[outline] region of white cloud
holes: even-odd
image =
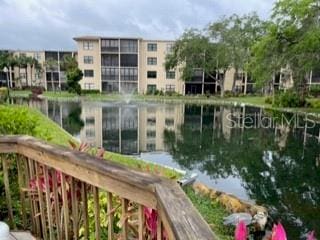
[[[184,29],[194,27],[201,28],[205,27],[208,23],[224,15],[229,15],[233,13],[241,14],[255,11],[264,18],[268,17],[272,6],[271,0],[190,0],[162,0],[158,1],[146,0],[29,0],[0,0],[0,7],[1,11],[0,20],[0,29],[1,33],[0,42],[0,48],[41,49],[72,49],[75,47],[72,37],[79,35],[131,36],[155,39],[173,39],[178,37],[182,33]]]

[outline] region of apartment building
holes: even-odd
[[[47,50],[43,51],[25,50],[0,50],[11,53],[16,57],[29,57],[33,58],[37,60],[39,64],[39,68],[29,63],[27,64],[23,63],[17,64],[12,68],[0,71],[0,86],[7,86],[9,82],[9,86],[14,88],[16,87],[37,86],[42,86],[48,90],[66,90],[66,79],[65,70],[63,64],[63,60],[65,56],[77,56],[76,52],[72,51],[59,51]]]

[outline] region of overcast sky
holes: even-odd
[[[141,37],[147,39],[176,39],[188,27],[203,28],[210,22],[224,15],[229,15],[233,13],[242,14],[255,11],[263,18],[269,17],[274,0],[0,0],[0,49],[69,49],[75,49],[75,44],[71,37],[82,35],[119,36]]]

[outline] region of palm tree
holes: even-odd
[[[9,53],[7,52],[1,51],[0,54],[0,71],[5,70],[3,69],[8,69],[9,71],[8,67],[8,63]],[[9,76],[8,71],[6,71],[7,77],[6,76],[7,83],[8,89],[9,87]]]
[[[58,65],[58,62],[56,60],[49,58],[51,59],[46,60],[45,64],[46,70],[47,71],[48,69],[51,73],[51,81],[52,91],[54,91],[53,73],[56,69]]]
[[[30,64],[30,72],[31,78],[30,83],[31,81],[31,85],[32,87],[33,77],[33,70],[36,70],[39,65],[40,65],[38,61],[38,60],[33,57],[29,57],[27,58],[28,62],[29,66]]]

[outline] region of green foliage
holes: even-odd
[[[253,49],[253,57],[251,61],[251,70],[255,78],[262,85],[272,81],[272,76],[280,71],[280,67],[288,67],[293,75],[295,89],[304,95],[306,89],[306,85],[309,78],[309,74],[311,70],[319,68],[320,64],[319,60],[320,56],[320,37],[319,39],[320,31],[319,18],[320,16],[318,0],[278,0],[275,5],[272,18],[275,20],[269,26],[266,35],[259,41],[255,45]]]
[[[4,87],[0,87],[0,103],[2,102],[6,102],[9,96],[9,92],[8,88]]]
[[[229,214],[219,202],[211,200],[208,196],[203,196],[196,194],[192,188],[187,186],[184,190],[190,199],[193,204],[204,218],[207,223],[209,224],[213,231],[217,234],[220,239],[227,240],[232,240],[233,238],[233,228],[229,227],[223,225],[223,218],[229,215]]]
[[[68,91],[72,93],[77,93],[75,94],[81,95],[81,87],[79,83],[83,76],[83,75],[82,71],[78,68],[67,69],[67,81]]]
[[[320,97],[320,85],[312,85],[309,90],[309,94],[314,97]]]
[[[273,104],[273,98],[271,97],[266,97],[265,99],[265,103],[268,104]]]
[[[81,89],[81,94],[99,94],[100,92],[100,90],[92,89],[83,89],[82,91]]]
[[[292,90],[287,90],[289,91],[279,93],[275,96],[273,104],[277,107],[286,107],[292,108],[301,107],[305,107],[306,105],[306,101],[304,97],[300,95],[296,92]]]
[[[5,135],[10,135],[17,134],[24,135],[22,134],[29,135],[34,135],[35,133],[35,129],[38,123],[35,117],[29,114],[28,115],[28,110],[22,107],[16,107],[12,108],[7,106],[0,105],[0,134]]]

